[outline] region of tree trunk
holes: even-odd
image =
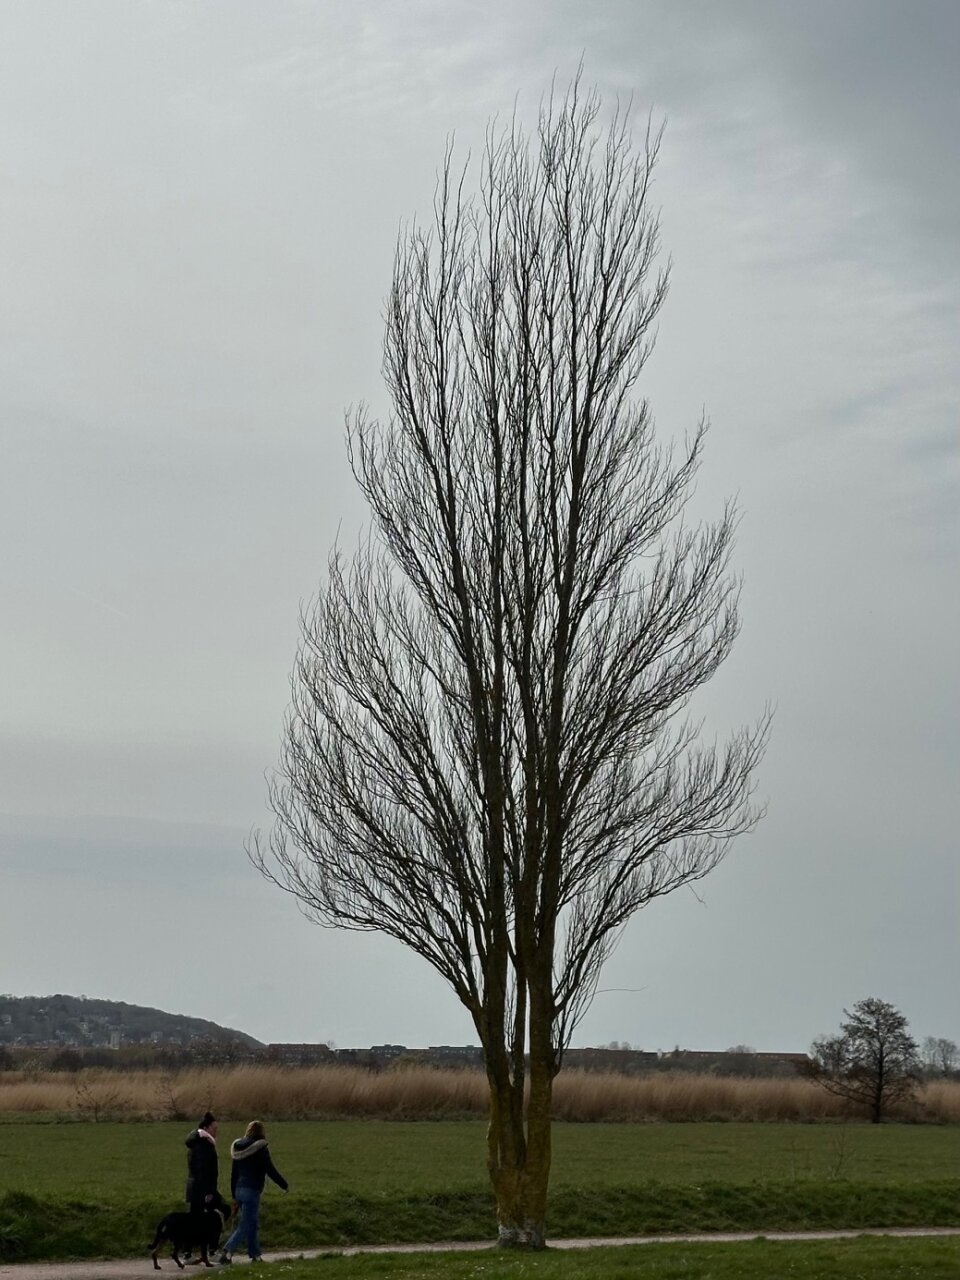
[[[883,1107],[883,1083],[882,1079],[879,1075],[874,1087],[871,1102],[871,1117],[872,1123],[877,1124],[881,1122]]]
[[[545,1220],[551,1157],[550,1120],[552,1077],[548,1070],[536,1069],[531,1061],[531,1089],[525,1125],[522,1093],[510,1083],[491,1081],[490,1120],[488,1131],[488,1168],[496,1200],[498,1221],[498,1245],[503,1248],[540,1249],[545,1248]]]
[[[883,1107],[885,1080],[885,1065],[883,1049],[881,1045],[876,1068],[871,1111],[873,1123],[878,1125],[881,1121]]]
[[[544,1249],[546,1241],[546,1211],[552,1152],[551,1139],[552,1088],[556,1070],[551,1034],[552,999],[548,983],[538,981],[530,992],[530,1049],[527,1072],[522,1053],[512,1062],[502,1050],[487,1053],[487,1074],[490,1087],[490,1122],[488,1130],[488,1166],[497,1206],[499,1247],[518,1249]],[[525,1077],[529,1075],[529,1097],[525,1099]]]
[[[531,1116],[529,1137],[523,1133],[523,1124],[515,1126],[509,1113],[504,1115],[492,1098],[489,1136],[490,1174],[496,1199],[498,1223],[498,1245],[503,1248],[540,1249],[545,1248],[545,1226],[547,1195],[550,1165],[549,1100],[546,1104],[547,1120],[545,1125],[534,1122]]]

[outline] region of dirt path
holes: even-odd
[[[960,1236],[960,1228],[891,1229],[775,1232],[753,1232],[550,1240],[551,1248],[567,1249],[636,1244],[745,1242],[759,1237],[779,1241],[811,1241],[853,1238],[858,1236],[943,1237]],[[9,1264],[0,1264],[0,1280],[144,1280],[155,1275],[148,1255],[141,1259],[96,1262]],[[491,1241],[425,1244],[383,1245],[272,1252],[266,1255],[268,1262],[334,1254],[351,1255],[367,1253],[467,1252],[491,1248]],[[168,1275],[180,1273],[168,1256],[163,1263],[163,1270]],[[192,1268],[184,1274],[190,1278],[210,1273]],[[237,1257],[234,1263],[244,1265],[247,1260]]]

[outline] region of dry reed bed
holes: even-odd
[[[482,1072],[414,1067],[375,1073],[352,1067],[279,1068],[275,1066],[251,1065],[226,1068],[195,1068],[171,1075],[147,1072],[125,1073],[88,1069],[75,1074],[0,1072],[0,1113],[54,1113],[100,1119],[191,1119],[209,1107],[230,1118],[378,1117],[429,1118],[486,1114],[486,1081]],[[839,1119],[847,1113],[842,1102],[811,1081],[796,1078],[750,1079],[687,1073],[654,1073],[636,1077],[574,1070],[560,1074],[555,1084],[554,1111],[556,1118],[575,1122],[736,1120],[745,1121],[811,1121]],[[960,1122],[960,1082],[938,1081],[921,1085],[916,1101],[898,1110],[897,1118],[935,1122]]]

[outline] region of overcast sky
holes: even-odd
[[[334,538],[366,520],[344,458],[343,409],[363,398],[381,410],[381,314],[398,227],[429,206],[447,135],[475,153],[491,115],[533,116],[554,72],[565,82],[583,57],[585,79],[668,122],[656,192],[675,275],[644,385],[665,438],[684,433],[705,409],[712,422],[695,508],[709,517],[734,493],[744,514],[734,562],[744,578],[742,638],[698,706],[718,736],[777,704],[773,738],[757,782],[769,816],[703,884],[651,905],[630,924],[575,1043],[798,1050],[839,1024],[843,1006],[873,994],[901,1006],[915,1034],[960,1037],[957,813],[960,773],[958,684],[960,211],[960,6],[953,0],[403,0],[174,0],[0,1],[0,860],[0,988],[16,994],[85,993],[215,1019],[266,1040],[425,1044],[475,1042],[466,1013],[425,963],[380,937],[321,931],[246,863],[244,835],[267,820],[264,774],[276,761],[302,600],[314,593]]]

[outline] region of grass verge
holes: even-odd
[[[468,1254],[370,1255],[349,1258],[337,1257],[272,1264],[270,1274],[282,1274],[289,1280],[419,1280],[559,1280],[741,1280],[866,1280],[953,1280],[960,1274],[960,1244],[957,1240],[863,1238],[815,1243],[758,1241],[742,1244],[690,1245],[666,1244],[578,1250],[548,1250],[542,1254],[513,1256],[494,1251]]]
[[[709,1184],[690,1186],[652,1183],[586,1192],[562,1189],[551,1200],[548,1229],[553,1238],[721,1231],[931,1226],[960,1226],[960,1183],[952,1179],[904,1186],[881,1186],[869,1183],[764,1182],[747,1185]],[[295,1248],[381,1243],[411,1243],[494,1238],[494,1206],[488,1193],[463,1192],[451,1194],[371,1196],[343,1193],[278,1197],[266,1200],[261,1233],[266,1248]],[[0,1261],[133,1256],[144,1251],[156,1222],[169,1206],[142,1200],[105,1205],[90,1202],[43,1199],[12,1191],[0,1199]]]

